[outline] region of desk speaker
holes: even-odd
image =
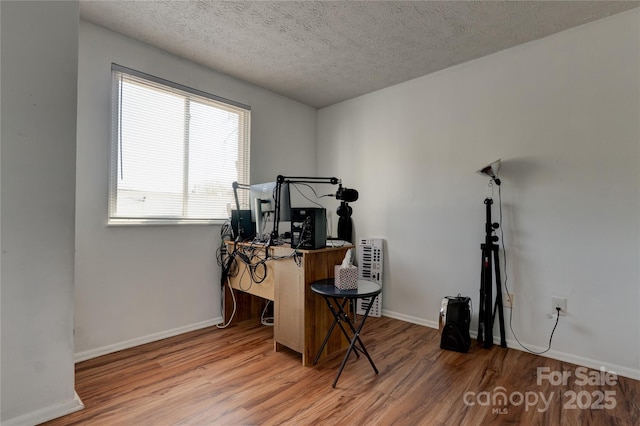
[[[293,248],[308,249],[318,249],[326,247],[326,209],[322,208],[291,208],[291,245]]]

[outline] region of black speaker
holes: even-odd
[[[251,219],[251,210],[231,210],[231,221],[233,236],[234,239],[240,236],[241,240],[247,240],[251,239],[255,237],[255,223]]]
[[[326,208],[291,208],[291,247],[303,249],[318,249],[326,247]]]
[[[440,314],[441,342],[440,347],[443,349],[466,353],[470,349],[471,340],[469,331],[471,318],[470,307],[470,297],[464,297],[460,296],[454,297],[447,297],[443,299]]]

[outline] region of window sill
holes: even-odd
[[[109,219],[107,223],[107,227],[134,226],[172,226],[181,225],[179,226],[188,225],[222,225],[228,220],[222,219],[200,220],[161,219],[116,219]]]

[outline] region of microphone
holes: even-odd
[[[340,185],[335,195],[336,199],[345,201],[346,202],[353,202],[357,200],[359,195],[357,190],[353,189],[344,188]]]

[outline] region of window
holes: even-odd
[[[228,218],[227,206],[234,204],[232,182],[249,182],[250,108],[246,106],[113,64],[112,69],[113,97],[113,118],[112,153],[110,184],[109,223],[207,223]]]

